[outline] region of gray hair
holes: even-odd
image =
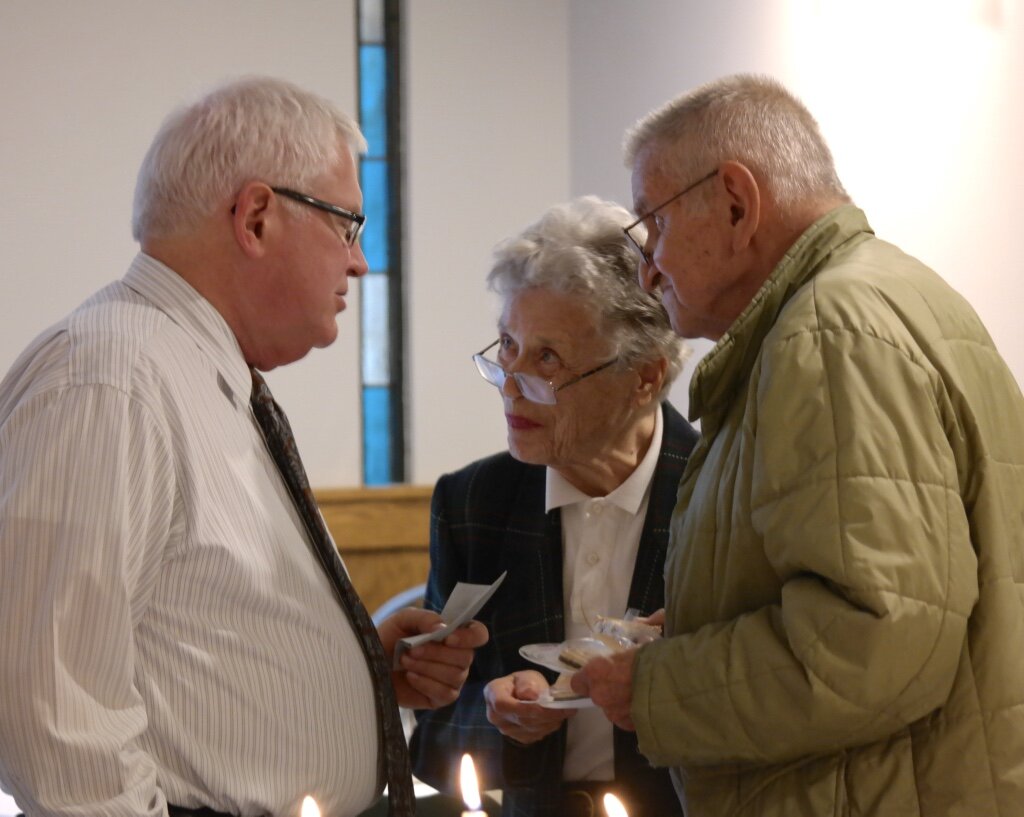
[[[665,309],[657,298],[641,289],[637,275],[639,256],[622,229],[633,220],[629,212],[615,204],[593,196],[586,196],[551,208],[518,235],[501,242],[495,249],[492,268],[487,277],[489,287],[504,298],[529,288],[542,288],[578,296],[599,322],[598,326],[608,335],[621,364],[628,366],[638,361],[648,362],[663,357],[669,361],[661,398],[680,372],[689,349],[672,329]]]
[[[626,134],[624,149],[627,168],[634,166],[639,153],[649,147],[657,151],[662,171],[678,174],[680,182],[686,182],[717,167],[722,161],[737,160],[762,176],[783,216],[807,204],[839,199],[846,202],[850,200],[836,173],[833,158],[813,116],[798,99],[773,78],[740,73],[711,82],[666,103],[637,122]]]
[[[134,197],[132,232],[135,239],[170,236],[193,228],[247,182],[255,180],[302,189],[331,170],[347,147],[355,156],[365,151],[367,145],[356,123],[326,99],[282,80],[266,77],[247,77],[221,86],[195,102],[171,113],[162,124],[140,167]]]

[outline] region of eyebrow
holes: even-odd
[[[561,351],[559,351],[569,339],[564,337],[559,339],[551,337],[541,337],[536,339],[535,346],[547,348],[551,348],[556,351],[561,355]],[[502,334],[508,334],[507,326],[503,323],[499,321],[497,328],[499,332],[499,339]]]

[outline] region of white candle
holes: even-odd
[[[481,808],[482,803],[475,769],[470,754],[464,754],[461,761],[460,778],[462,797],[467,809],[462,812],[462,817],[487,817],[485,812]]]
[[[610,793],[606,793],[603,798],[605,811],[608,817],[628,817],[628,814],[624,807],[617,797]]]
[[[321,817],[321,812],[315,800],[310,796],[305,796],[302,802],[301,809],[301,817]]]

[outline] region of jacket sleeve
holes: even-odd
[[[633,710],[642,750],[655,764],[771,763],[883,739],[941,706],[951,689],[966,636],[967,618],[977,597],[976,560],[958,487],[957,466],[946,434],[956,434],[954,411],[937,374],[920,353],[864,331],[829,328],[769,337],[752,377],[745,417],[737,420],[738,489],[720,492],[750,515],[746,523],[729,517],[735,508],[687,509],[715,522],[708,541],[748,553],[752,569],[771,571],[777,578],[777,597],[751,603],[748,611],[643,648],[635,668]],[[750,531],[746,541],[738,540],[729,527]],[[737,500],[749,484],[749,505]]]
[[[475,659],[457,701],[450,706],[434,710],[420,710],[416,712],[417,723],[410,747],[414,775],[442,792],[458,794],[459,765],[463,753],[471,753],[483,789],[500,787],[502,778],[502,736],[487,719],[483,691],[489,679],[481,677],[479,661]],[[427,584],[426,605],[431,610],[440,611],[457,582],[467,579],[465,554],[453,537],[448,492],[451,480],[443,476],[437,484],[432,498],[430,548],[430,570]],[[457,503],[466,499],[455,496],[451,499]]]
[[[160,814],[164,808],[152,759],[132,744],[147,725],[146,709],[134,682],[133,624],[143,617],[167,540],[175,491],[173,462],[165,439],[148,413],[124,394],[105,386],[81,386],[40,395],[10,416],[0,432],[0,619],[3,623],[3,656],[0,660],[0,778],[26,813],[56,815]]]

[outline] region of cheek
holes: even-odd
[[[562,412],[556,419],[551,428],[551,444],[553,449],[558,455],[563,456],[573,451],[578,445],[580,434],[580,427],[578,415],[572,412]]]
[[[556,457],[560,460],[573,460],[585,454],[585,450],[600,434],[599,423],[585,411],[565,412],[552,427],[551,444]]]

